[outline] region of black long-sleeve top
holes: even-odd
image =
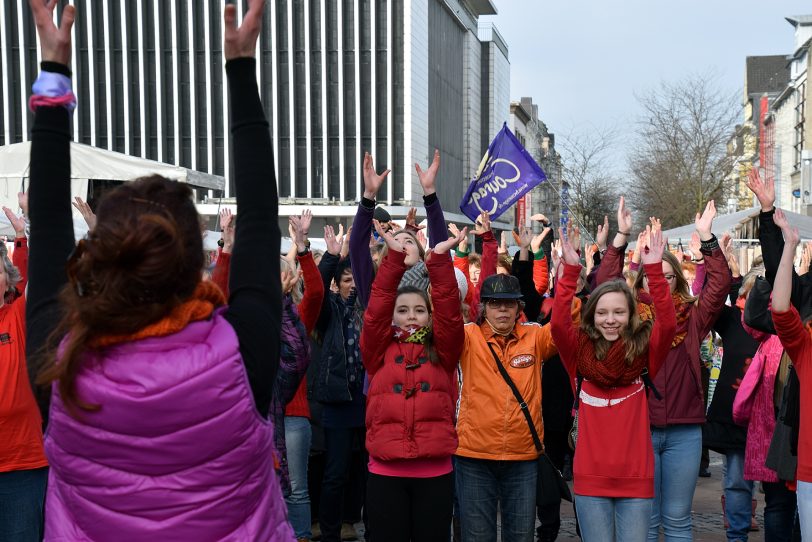
[[[279,252],[281,236],[278,226],[278,200],[270,135],[259,97],[253,58],[240,58],[227,61],[226,69],[231,97],[231,131],[233,139],[234,174],[239,211],[236,220],[236,238],[231,260],[229,307],[223,315],[235,330],[257,408],[263,416],[268,417],[273,383],[279,364],[279,339],[281,332],[281,294]],[[70,203],[70,121],[68,111],[61,107],[39,107],[36,113],[32,133],[29,203],[31,222],[31,246],[29,260],[30,283],[26,311],[29,375],[34,379],[40,368],[34,365],[35,353],[40,352],[63,315],[57,296],[67,281],[64,264],[74,247],[73,228]],[[51,391],[39,389],[38,400],[44,419],[47,415]],[[67,68],[49,64],[42,68],[67,74]]]

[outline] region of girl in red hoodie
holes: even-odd
[[[812,342],[810,322],[802,322],[798,311],[791,303],[795,252],[800,240],[798,230],[790,226],[782,209],[776,209],[774,215],[774,223],[781,228],[784,238],[784,248],[773,285],[771,310],[773,321],[778,337],[793,363],[799,379],[801,388],[800,401],[800,424],[798,442],[797,488],[797,504],[803,540],[812,540],[812,410],[810,406],[809,391],[812,386]]]
[[[449,252],[467,233],[467,229],[454,238],[437,244],[427,256],[426,263],[431,284],[431,301],[424,290],[409,286],[397,288],[406,269],[404,245],[374,221],[375,228],[390,248],[380,266],[373,284],[360,339],[361,356],[370,381],[366,413],[366,447],[370,456],[367,496],[369,527],[376,539],[391,541],[447,541],[452,515],[453,483],[451,457],[458,445],[454,422],[455,372],[462,348],[463,325],[457,283]]]
[[[676,317],[667,282],[663,275],[661,262],[665,244],[659,230],[652,234],[642,255],[657,316],[653,324],[639,319],[631,289],[621,280],[606,281],[593,292],[582,312],[580,328],[573,324],[569,311],[580,271],[580,258],[568,240],[561,234],[565,270],[557,288],[551,322],[553,339],[558,347],[560,356],[571,378],[577,376],[583,379],[579,399],[579,432],[574,464],[574,486],[581,536],[584,542],[615,540],[625,542],[642,541],[646,539],[654,494],[654,461],[644,376],[656,374],[669,349],[676,330]]]

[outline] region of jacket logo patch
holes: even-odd
[[[535,360],[534,356],[531,354],[526,354],[513,357],[510,361],[510,365],[515,368],[524,368],[529,367],[533,365]]]

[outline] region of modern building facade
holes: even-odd
[[[379,195],[398,218],[422,195],[413,164],[427,165],[435,147],[441,151],[440,196],[452,219],[463,220],[453,213],[490,139],[509,115],[509,66],[507,45],[493,26],[487,27],[478,18],[497,13],[491,0],[271,0],[266,3],[264,24],[257,51],[257,76],[272,135],[282,215],[300,212],[305,205],[329,221],[351,216],[362,191],[362,161],[365,150],[374,155],[376,168],[393,170]],[[76,3],[77,19],[74,29],[74,84],[79,103],[74,120],[74,140],[97,146],[227,177],[227,187],[220,202],[229,203],[234,192],[229,169],[228,102],[222,47],[222,16],[224,1],[88,0]],[[39,52],[27,0],[6,0],[0,9],[0,145],[27,140],[32,118],[24,104],[38,70]],[[203,212],[213,212],[219,203],[201,206]]]

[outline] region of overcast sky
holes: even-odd
[[[675,81],[692,74],[715,73],[718,77],[720,86],[733,92],[743,89],[745,57],[755,55],[790,54],[794,46],[794,29],[783,17],[812,13],[812,1],[793,0],[494,0],[499,15],[484,18],[493,21],[508,44],[511,67],[511,100],[530,95],[539,107],[539,115],[551,131],[560,135],[589,131],[593,125],[600,128],[617,127],[622,140],[631,135],[640,112],[634,96],[657,86],[661,80]],[[617,156],[625,155],[621,144]]]

